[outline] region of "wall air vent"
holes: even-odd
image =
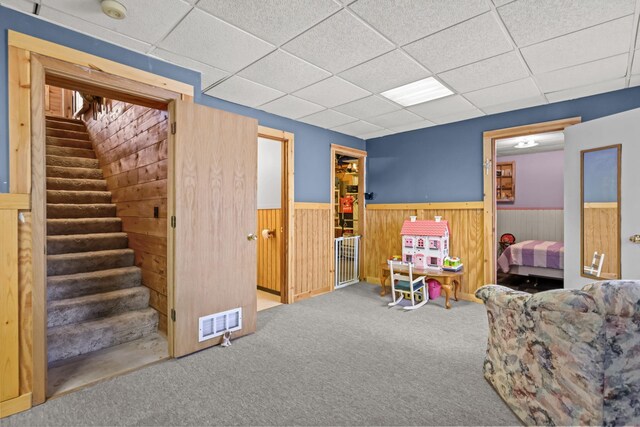
[[[242,329],[242,308],[237,308],[227,311],[213,314],[202,317],[199,318],[199,342],[203,341],[223,335],[226,332],[233,332]]]

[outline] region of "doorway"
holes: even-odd
[[[62,82],[61,86],[45,85],[44,121],[46,140],[46,177],[47,309],[47,398],[56,397],[85,386],[168,358],[167,321],[167,167],[168,111],[157,109],[94,94],[87,84],[80,91],[76,84]],[[45,82],[56,81],[46,76]]]
[[[290,250],[293,230],[292,218],[293,206],[293,168],[294,134],[279,130],[260,126],[258,131],[257,146],[257,231],[255,235],[258,245],[256,289],[257,295],[257,310],[261,311],[282,304],[290,303],[290,260],[293,255]]]
[[[332,262],[334,277],[334,289],[350,285],[359,282],[364,263],[363,244],[365,225],[365,193],[366,151],[335,145],[331,146],[331,228],[332,232],[331,241],[333,255]]]
[[[496,283],[497,278],[498,242],[500,235],[496,236],[497,232],[496,222],[497,216],[497,195],[508,200],[513,198],[513,189],[509,190],[502,187],[498,193],[498,161],[496,151],[497,141],[512,138],[526,139],[528,136],[553,132],[563,132],[565,128],[581,122],[581,117],[565,119],[483,132],[483,179],[484,197],[483,201],[484,219],[484,283]],[[508,186],[505,178],[503,186]]]
[[[496,185],[495,189],[496,205],[497,269],[496,275],[498,284],[531,293],[563,287],[564,219],[564,133],[559,131],[496,139]]]

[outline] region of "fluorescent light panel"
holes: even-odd
[[[429,77],[424,79],[395,88],[386,91],[380,94],[387,98],[405,107],[441,98],[454,93],[433,77]]]

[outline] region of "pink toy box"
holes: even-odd
[[[441,294],[441,285],[437,280],[433,279],[428,279],[427,282],[428,289],[429,295],[429,299],[433,300],[439,298]]]

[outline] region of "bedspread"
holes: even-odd
[[[563,269],[564,257],[564,246],[563,242],[528,240],[508,246],[497,261],[498,269],[508,274],[511,265],[548,268],[555,269]]]

